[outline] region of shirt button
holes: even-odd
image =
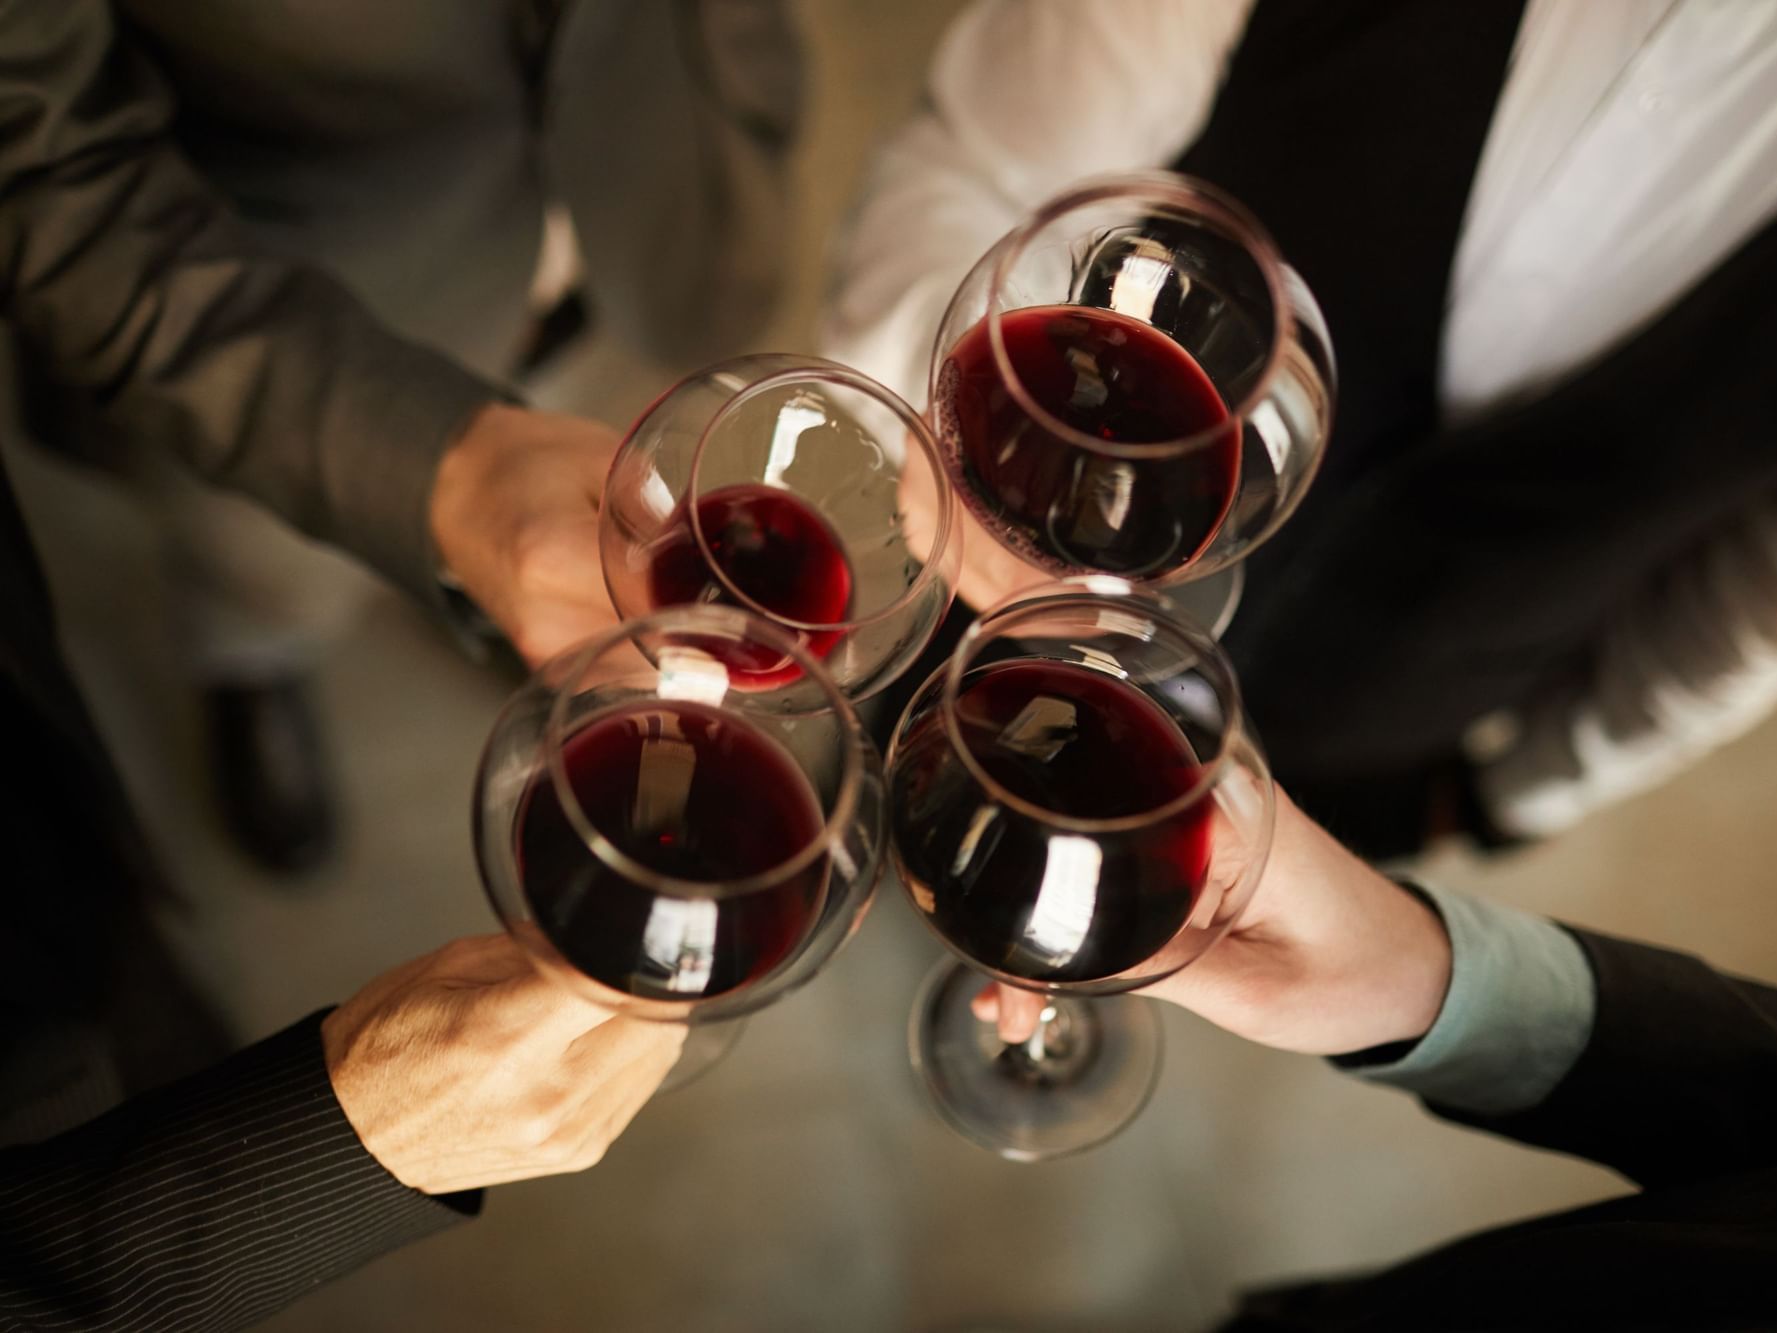
[[[1643,112],[1653,114],[1667,110],[1671,102],[1670,96],[1663,90],[1656,88],[1642,90],[1637,99],[1637,104]]]

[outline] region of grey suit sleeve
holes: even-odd
[[[226,203],[183,159],[169,136],[175,105],[158,72],[103,0],[0,0],[0,310],[19,332],[30,394],[52,413],[57,436],[90,452],[143,441],[170,447],[211,480],[253,496],[311,535],[347,549],[422,597],[433,592],[426,509],[437,457],[500,390],[440,355],[391,334],[328,275],[258,250]]]

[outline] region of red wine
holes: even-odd
[[[1209,545],[1231,508],[1239,476],[1241,430],[1209,377],[1185,349],[1151,325],[1114,312],[1083,306],[1039,306],[1005,313],[1000,323],[1008,361],[1030,398],[1058,422],[1100,440],[1127,445],[1162,443],[1225,428],[1186,452],[1162,458],[1123,459],[1097,453],[1046,430],[1011,394],[997,364],[985,319],[961,336],[940,371],[932,405],[938,431],[963,481],[963,496],[989,530],[1005,535],[1031,561],[1068,573],[1086,569],[1145,579],[1162,577],[1190,563]]]
[[[1037,983],[1077,982],[1116,976],[1160,953],[1183,927],[1207,875],[1210,843],[1209,802],[1195,802],[1181,811],[1129,831],[1069,832],[994,802],[957,757],[937,706],[929,704],[904,732],[893,771],[891,805],[896,852],[916,902],[939,932],[967,956],[993,969]],[[1052,814],[1096,821],[1141,815],[1173,802],[1197,784],[1203,772],[1188,741],[1170,717],[1147,696],[1108,673],[1077,665],[1017,660],[982,667],[965,678],[957,715],[971,753],[991,778],[1011,794]]]
[[[822,809],[805,775],[778,743],[750,725],[702,704],[654,702],[625,705],[595,716],[567,741],[563,758],[569,781],[588,822],[618,849],[653,872],[680,879],[716,883],[759,874],[782,864],[821,835]],[[828,879],[825,856],[770,888],[733,896],[692,899],[656,895],[594,856],[567,819],[548,772],[539,773],[519,803],[515,833],[521,884],[539,925],[567,962],[608,988],[652,999],[693,999],[720,994],[762,978],[791,957],[815,923]]]
[[[838,536],[818,512],[787,490],[759,484],[728,486],[711,492],[698,501],[697,516],[706,543],[728,585],[719,577],[697,542],[684,509],[651,551],[648,575],[649,596],[656,607],[701,603],[739,604],[728,584],[777,617],[806,624],[832,624],[846,620],[852,594],[853,574]],[[737,676],[736,684],[749,689],[771,688],[794,681],[801,673],[796,664],[764,647],[722,643],[715,651]],[[794,631],[810,654],[825,659],[841,636],[838,631]]]

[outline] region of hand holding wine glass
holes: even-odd
[[[489,735],[476,783],[476,850],[485,888],[508,929],[552,981],[608,1010],[664,1023],[712,1024],[754,1011],[809,980],[848,939],[867,908],[883,861],[885,837],[881,762],[850,704],[820,662],[792,633],[737,607],[702,605],[667,609],[619,626],[550,660],[511,699]],[[762,661],[789,663],[794,688],[757,689],[755,668]],[[810,692],[823,707],[810,714],[786,706]],[[682,1081],[696,1063],[689,1049],[675,1077]]]
[[[1375,871],[1280,795],[1272,853],[1255,895],[1227,936],[1196,964],[1145,992],[1188,1009],[1218,1026],[1256,1043],[1294,1052],[1325,1055],[1346,1053],[1423,1036],[1438,1016],[1451,976],[1451,944],[1440,918],[1424,901]]]
[[[1184,1007],[1231,1033],[1266,1046],[1308,1054],[1340,1054],[1422,1036],[1437,1018],[1450,978],[1451,946],[1441,921],[1424,902],[1374,870],[1301,812],[1279,788],[1271,852],[1254,897],[1218,944],[1193,964],[1141,993]],[[997,1022],[1002,1039],[1025,1042],[1034,1033],[1043,998],[1013,988],[987,986],[976,996],[975,1013],[985,1022]]]
[[[341,1108],[369,1152],[399,1181],[422,1192],[439,1194],[580,1170],[596,1163],[658,1087],[678,1056],[683,1030],[621,1017],[548,981],[509,937],[498,935],[459,939],[374,980],[323,1020],[322,1039],[329,1076]]]
[[[1239,916],[1266,860],[1272,815],[1269,778],[1241,710],[1231,670],[1211,637],[1165,599],[1104,575],[1049,586],[993,609],[965,633],[951,659],[915,695],[897,729],[890,765],[892,843],[904,885],[925,922],[965,964],[935,971],[915,1007],[911,1049],[939,1110],[967,1137],[1019,1161],[1081,1151],[1117,1133],[1144,1105],[1159,1067],[1159,1034],[1151,1012],[1139,1001],[1115,997],[1162,979],[1203,957]],[[975,972],[1035,994],[1038,1019],[1027,1043],[1002,1041],[969,1010]]]
[[[428,504],[428,528],[444,566],[529,663],[536,666],[566,647],[617,623],[602,575],[597,529],[603,489],[619,436],[600,422],[492,403],[476,416],[461,439],[441,458]]]

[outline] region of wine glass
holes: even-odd
[[[1289,518],[1318,468],[1333,419],[1335,372],[1330,340],[1314,298],[1243,206],[1203,181],[1152,171],[1087,181],[1056,197],[1000,240],[965,277],[941,322],[932,357],[930,411],[953,484],[980,525],[1021,561],[1053,576],[1092,571],[1158,584],[1204,577],[1241,559]]]
[[[881,868],[886,837],[882,763],[851,705],[817,659],[792,633],[740,608],[713,605],[670,609],[631,621],[556,656],[511,697],[492,729],[476,776],[475,849],[484,885],[503,923],[545,973],[605,1007],[655,1020],[704,1025],[750,1013],[809,980],[855,930],[868,906]],[[797,667],[797,688],[820,693],[821,716],[787,716],[764,691],[736,686],[737,666],[765,654]],[[727,1047],[724,1040],[688,1044],[671,1081],[680,1084]]]
[[[739,358],[693,374],[665,393],[635,422],[613,461],[601,507],[601,553],[609,591],[620,617],[633,617],[664,606],[713,603],[741,606],[786,628],[850,699],[861,700],[886,686],[916,659],[949,609],[961,556],[957,508],[929,429],[911,407],[868,377],[832,362],[773,354]],[[790,657],[770,654],[758,643],[730,662],[732,689],[766,694],[785,711],[817,709],[823,693]]]
[[[1150,985],[1201,957],[1238,917],[1257,885],[1270,845],[1275,803],[1265,760],[1242,712],[1233,671],[1212,638],[1161,594],[1106,575],[1048,585],[995,607],[966,632],[953,656],[915,694],[897,729],[889,760],[891,842],[901,877],[918,913],[963,963],[945,963],[929,978],[916,1003],[909,1035],[913,1059],[939,1111],[963,1135],[1011,1159],[1034,1160],[1080,1151],[1112,1137],[1140,1111],[1158,1078],[1159,1024],[1145,1001],[1119,993]],[[1009,1045],[970,1009],[984,977],[1046,997],[1034,1037]]]

